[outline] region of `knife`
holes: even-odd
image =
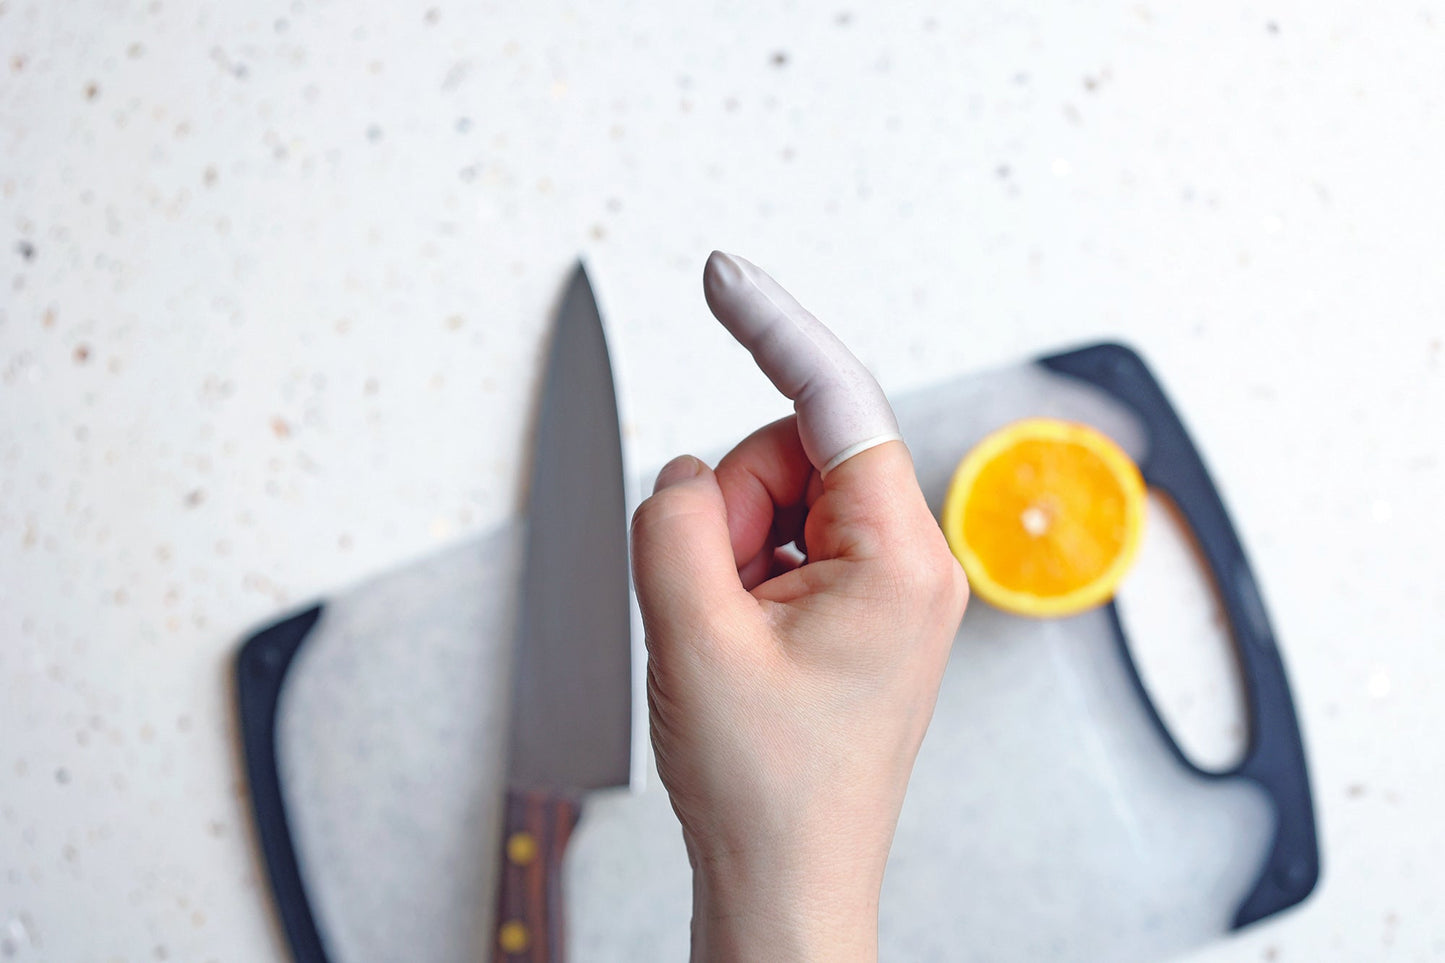
[[[544,379],[530,479],[519,619],[514,651],[507,782],[493,960],[507,962],[557,963],[565,958],[564,916],[560,878],[563,854],[586,792],[629,783],[631,738],[631,642],[624,485],[619,425],[612,373],[601,319],[584,266],[578,263],[558,312]]]

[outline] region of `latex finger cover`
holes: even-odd
[[[823,475],[858,453],[901,436],[891,406],[871,373],[824,324],[811,314],[767,274],[744,259],[716,251],[709,257],[704,273],[704,294],[714,315],[751,354],[768,379],[794,403],[802,445],[812,463]]]

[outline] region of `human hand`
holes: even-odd
[[[876,958],[878,899],[884,868],[913,762],[932,713],[945,663],[969,594],[965,580],[925,502],[890,408],[872,376],[827,329],[754,265],[714,252],[707,264],[703,285],[713,314],[751,351],[774,385],[795,401],[797,414],[751,434],[712,469],[687,455],[668,463],[632,521],[633,570],[646,633],[651,734],[660,775],[678,815],[694,874],[693,957],[698,960]],[[794,542],[807,553],[804,561],[785,547]]]

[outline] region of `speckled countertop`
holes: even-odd
[[[249,834],[230,701],[230,659],[241,634],[278,610],[491,526],[517,509],[524,435],[550,310],[571,260],[585,252],[614,332],[630,444],[638,465],[717,445],[784,409],[703,308],[699,268],[711,247],[736,250],[769,267],[846,338],[892,391],[1106,334],[1137,343],[1168,382],[1232,506],[1279,626],[1311,749],[1327,866],[1321,891],[1300,911],[1200,955],[1199,960],[1435,959],[1445,955],[1441,676],[1444,327],[1445,16],[1420,3],[952,4],[529,4],[0,0],[0,958],[24,961],[265,960],[282,952]]]

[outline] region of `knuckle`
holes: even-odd
[[[960,563],[950,552],[948,556],[948,560],[950,567],[950,594],[949,598],[951,609],[957,616],[961,617],[971,597],[971,588],[966,575]]]
[[[912,604],[922,603],[933,605],[951,596],[954,591],[952,573],[950,569],[951,555],[941,559],[935,551],[924,552],[906,552],[896,556],[890,568],[890,582],[899,598]]]
[[[955,559],[950,554],[942,556],[934,570],[933,597],[935,603],[951,611],[959,601],[960,583],[966,593],[966,582],[962,580]]]
[[[669,492],[665,490],[650,496],[642,501],[635,510],[631,522],[630,531],[634,541],[645,540],[660,524],[664,524],[667,518],[675,513],[675,506],[670,505]]]
[[[629,531],[634,541],[648,528],[652,514],[655,510],[652,505],[653,497],[648,497],[641,502],[634,511],[629,526]]]
[[[933,606],[952,615],[961,616],[969,598],[970,590],[967,578],[959,562],[941,538],[934,550],[927,553],[922,572],[918,577],[921,590]]]

